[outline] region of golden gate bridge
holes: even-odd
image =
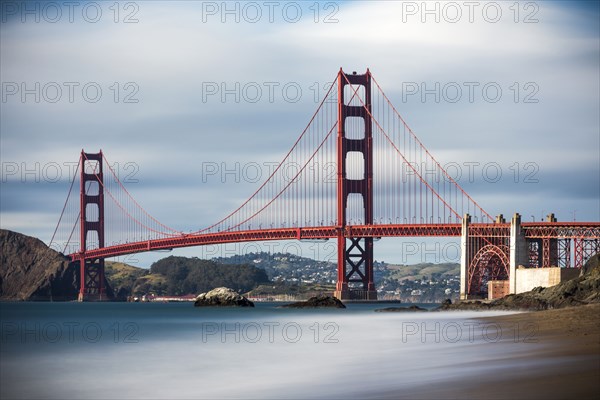
[[[347,74],[341,69],[306,126],[283,159],[253,194],[236,209],[213,224],[190,233],[185,233],[160,222],[144,209],[125,188],[103,153],[88,153],[83,150],[51,243],[80,266],[80,301],[101,299],[105,296],[104,277],[104,259],[113,257],[156,250],[237,242],[280,240],[333,239],[337,241],[337,281],[335,295],[341,299],[378,299],[373,276],[373,248],[375,239],[383,237],[461,237],[461,298],[483,296],[489,280],[507,280],[517,266],[579,268],[593,255],[600,251],[600,222],[557,222],[552,214],[543,222],[522,223],[517,213],[508,224],[502,216],[492,217],[449,175],[413,132],[385,94],[369,70],[362,74]],[[317,180],[312,172],[324,166],[335,166],[330,172],[320,174]]]

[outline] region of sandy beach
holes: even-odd
[[[493,399],[597,399],[600,394],[600,303],[578,307],[525,313],[486,319],[507,327],[517,324],[533,324],[535,331],[529,331],[540,345],[540,349],[522,356],[524,360],[544,360],[543,366],[530,370],[526,369],[502,376],[491,377],[489,381],[476,386],[464,393],[465,397]]]
[[[497,373],[492,376],[479,376],[475,379],[465,378],[450,385],[426,387],[412,393],[396,394],[395,398],[428,399],[575,399],[597,399],[600,395],[600,303],[584,306],[535,312],[528,312],[496,317],[481,318],[480,321],[486,324],[499,324],[505,332],[514,332],[515,326],[528,327],[519,334],[519,340],[529,340],[533,345],[527,347],[528,351],[519,354],[511,360],[522,365]],[[391,393],[383,397],[392,398]],[[488,360],[492,363],[499,360]]]

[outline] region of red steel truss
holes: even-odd
[[[135,242],[105,247],[71,254],[72,261],[76,261],[86,258],[107,258],[142,252],[187,247],[240,242],[285,240],[338,239],[339,228],[334,226],[326,227],[304,228],[289,228],[227,232],[204,234],[193,234],[176,237]],[[377,238],[384,237],[443,237],[460,236],[461,225],[457,224],[447,225],[378,225],[345,227],[342,231],[342,236],[346,238],[359,237]]]
[[[600,239],[600,223],[596,222],[528,222],[521,225],[525,232],[525,236],[528,238],[547,238],[551,239],[564,238],[574,239],[579,238],[596,239]]]

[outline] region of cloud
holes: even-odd
[[[61,165],[77,161],[81,149],[92,152],[102,149],[112,163],[135,165],[137,182],[130,187],[137,199],[161,221],[184,230],[206,226],[238,206],[256,187],[257,183],[202,179],[205,166],[279,162],[304,128],[340,66],[361,73],[369,66],[388,96],[425,145],[443,165],[457,163],[499,164],[506,179],[512,176],[516,162],[522,179],[530,162],[538,167],[539,183],[527,186],[504,179],[492,185],[480,174],[475,182],[460,182],[489,213],[540,212],[536,209],[560,210],[564,215],[577,208],[577,219],[600,220],[598,193],[600,106],[598,8],[558,2],[521,3],[517,22],[511,4],[501,2],[502,18],[496,23],[489,23],[478,8],[471,24],[464,8],[459,22],[451,23],[452,15],[444,12],[445,3],[440,3],[440,23],[435,23],[435,15],[407,14],[409,2],[362,2],[320,3],[317,21],[310,3],[302,3],[302,17],[294,24],[278,7],[271,23],[264,7],[259,22],[249,22],[253,15],[236,15],[207,14],[206,2],[157,2],[138,3],[137,23],[114,23],[107,3],[100,3],[104,15],[99,23],[89,23],[76,13],[76,21],[21,23],[17,15],[0,25],[2,84],[0,131],[2,166],[2,226],[45,238],[53,225],[51,218],[24,218],[25,213],[51,215],[69,187],[67,173],[57,183],[19,182],[22,167]],[[102,93],[98,101],[89,101],[98,86]],[[6,92],[13,82],[20,92],[10,95]],[[499,100],[489,98],[498,87],[502,91]],[[63,91],[58,101],[52,101],[57,86]],[[21,95],[22,86],[37,93]],[[323,23],[330,13],[337,23]],[[528,14],[538,23],[523,23]],[[456,88],[463,92],[456,102]],[[71,86],[74,98],[68,101]]]

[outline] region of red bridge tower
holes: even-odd
[[[373,221],[372,183],[373,171],[372,147],[371,98],[371,76],[368,69],[364,75],[357,75],[354,71],[352,75],[345,74],[341,68],[338,77],[338,125],[337,148],[337,181],[338,275],[335,296],[341,300],[352,299],[377,300],[377,294],[373,281],[373,237],[346,237],[348,201],[350,195],[357,194],[362,198],[363,214],[359,219],[366,225],[371,225]],[[348,155],[352,152],[361,154],[364,166],[350,165]],[[364,171],[361,179],[348,179],[348,172],[350,168]]]
[[[80,291],[78,297],[78,301],[99,300],[105,300],[104,273],[104,258],[89,258],[85,257],[89,242],[93,242],[97,240],[98,248],[104,248],[104,197],[103,174],[103,158],[102,151],[96,154],[86,153],[82,150],[81,154],[80,197],[80,252],[83,256],[80,260]]]

